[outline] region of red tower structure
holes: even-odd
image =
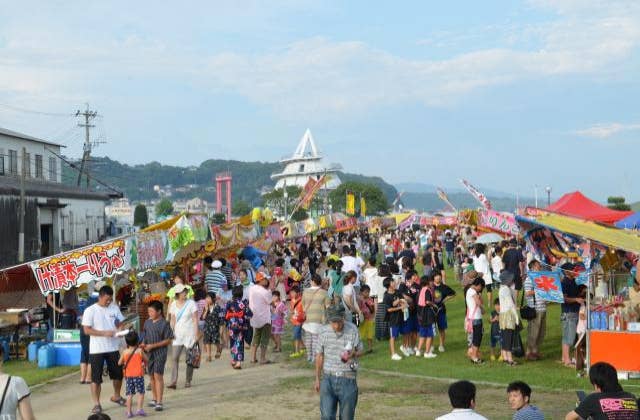
[[[230,172],[223,172],[216,174],[216,208],[216,213],[222,213],[222,189],[224,184],[226,188],[226,206],[227,222],[231,221],[232,199],[232,188],[231,186],[232,176]]]

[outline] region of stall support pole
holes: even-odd
[[[585,339],[586,340],[585,344],[586,346],[585,363],[587,374],[590,369],[591,363],[591,353],[590,336],[590,332],[592,328],[591,321],[591,305],[590,298],[594,280],[595,277],[592,272],[588,277],[586,306],[585,317],[586,315],[586,326],[587,324]]]

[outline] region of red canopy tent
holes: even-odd
[[[632,214],[632,211],[620,211],[609,209],[609,208],[591,200],[578,191],[563,195],[558,201],[546,208],[546,210],[574,217],[608,224],[612,224]]]

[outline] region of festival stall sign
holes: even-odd
[[[177,222],[167,230],[167,234],[171,250],[175,253],[179,251],[182,248],[195,241],[195,237],[194,232],[186,216],[182,215]]]
[[[453,226],[457,224],[457,218],[454,216],[421,216],[419,222],[420,226]]]
[[[517,236],[520,231],[514,215],[510,213],[500,212],[488,209],[483,209],[478,212],[478,226],[515,236]]]
[[[207,216],[203,215],[188,215],[187,218],[188,221],[194,236],[194,241],[199,242],[203,242],[207,240],[209,236],[209,229],[208,220]]]
[[[532,280],[536,297],[538,299],[549,302],[564,303],[564,298],[561,285],[561,276],[559,272],[544,271],[536,272],[528,272],[528,277]]]
[[[29,264],[33,272],[41,292],[46,295],[51,292],[57,292],[61,290],[67,290],[80,285],[110,277],[119,272],[125,271],[130,269],[131,256],[127,254],[127,239],[121,238],[115,240],[77,249],[33,262]]]
[[[415,214],[410,214],[409,216],[398,224],[398,228],[401,230],[404,230],[410,227],[418,220],[418,216]]]
[[[139,232],[132,236],[127,242],[131,258],[131,267],[141,271],[165,265],[172,261],[174,254],[168,240],[167,232],[162,230],[147,232]]]
[[[212,223],[210,227],[212,237],[215,238],[218,248],[224,248],[228,247],[237,242],[236,237],[237,229],[235,224],[225,224],[219,225]]]
[[[247,226],[237,225],[237,231],[236,238],[238,245],[245,244],[249,243],[258,239],[260,235],[259,234],[258,229],[255,225]]]
[[[358,223],[357,219],[353,218],[347,218],[345,219],[336,220],[335,223],[335,227],[337,232],[342,232],[355,229],[358,227]]]

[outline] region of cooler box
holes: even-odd
[[[81,343],[54,343],[55,351],[55,366],[77,366],[80,364],[81,354]]]

